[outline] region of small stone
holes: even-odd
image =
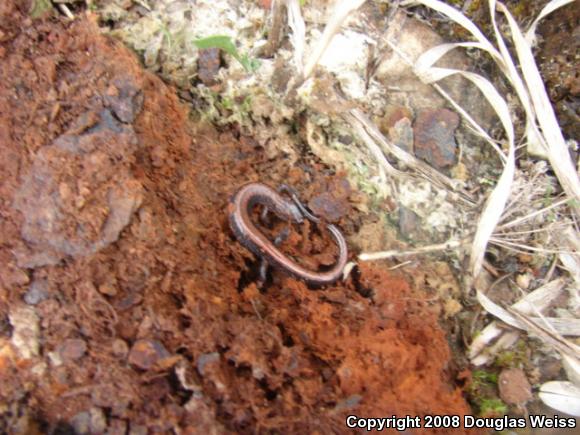
[[[456,155],[457,145],[454,137],[454,133],[459,124],[459,117],[455,112],[445,109],[429,109],[423,110],[418,113],[414,128],[414,137],[415,153],[417,157],[425,161],[435,168],[442,169],[455,165]]]
[[[199,50],[198,63],[198,76],[203,83],[207,86],[212,86],[218,83],[217,79],[217,75],[221,66],[220,50],[216,48],[210,48],[206,49]]]
[[[413,146],[414,142],[414,138],[412,126],[410,119],[406,118],[402,118],[402,119],[396,122],[395,125],[388,130],[389,137],[394,144],[400,148],[410,153],[414,153]]]
[[[105,295],[110,296],[114,296],[118,293],[116,287],[110,283],[104,283],[98,287],[99,292]]]
[[[30,359],[38,355],[40,347],[39,340],[40,330],[39,319],[34,309],[27,306],[12,307],[9,313],[9,321],[13,328],[11,340],[12,344],[17,350],[22,359]]]
[[[96,434],[100,434],[104,433],[107,427],[107,422],[106,417],[102,409],[97,407],[92,407],[89,412],[90,418],[90,429],[91,433]]]
[[[90,429],[91,417],[88,411],[84,411],[77,414],[71,419],[70,423],[74,429],[75,433],[80,435],[89,434]]]
[[[49,295],[48,290],[48,282],[44,279],[35,279],[30,285],[27,292],[25,293],[24,298],[25,303],[29,305],[36,305],[43,301],[47,299]]]
[[[127,354],[129,350],[127,343],[124,340],[120,339],[115,339],[112,344],[112,351],[113,355],[117,357],[122,358],[126,357]]]
[[[500,398],[506,403],[510,405],[522,405],[532,399],[532,393],[531,386],[526,376],[522,370],[517,368],[506,369],[501,372],[499,376],[498,383]]]
[[[152,368],[161,360],[170,356],[169,352],[166,349],[163,344],[156,340],[145,339],[141,339],[134,344],[129,353],[128,359],[129,363],[143,370],[148,370]]]
[[[416,213],[409,209],[403,206],[400,206],[399,211],[399,229],[403,237],[407,239],[412,239],[415,237],[419,227],[419,217]]]
[[[532,278],[531,274],[527,273],[523,273],[521,274],[517,274],[516,277],[516,282],[519,287],[525,290],[529,288]]]
[[[59,348],[59,353],[64,361],[72,361],[76,360],[80,358],[85,354],[87,350],[87,346],[85,341],[81,339],[67,339]]]
[[[205,374],[205,367],[219,361],[220,357],[220,354],[216,352],[212,352],[214,353],[209,353],[203,354],[198,358],[197,365],[197,370],[200,375],[204,376]]]

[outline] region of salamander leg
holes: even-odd
[[[266,282],[267,278],[267,273],[269,265],[265,258],[262,258],[260,263],[258,277],[257,282],[257,286],[260,290],[263,288]],[[286,227],[274,238],[274,245],[278,246],[284,242],[288,237],[290,233],[290,228]]]

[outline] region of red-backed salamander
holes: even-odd
[[[292,194],[292,200],[286,198],[271,188],[261,183],[250,183],[240,188],[231,199],[228,208],[230,226],[238,241],[253,253],[268,263],[309,284],[316,285],[324,285],[333,283],[341,277],[348,258],[348,251],[345,239],[337,228],[331,224],[327,224],[326,227],[333,237],[339,248],[339,254],[337,262],[330,270],[318,272],[306,269],[285,255],[253,224],[250,214],[253,207],[259,204],[263,205],[276,214],[279,218],[302,224],[305,217],[319,223],[319,219],[310,214],[299,202],[296,196]]]

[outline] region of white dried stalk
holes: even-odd
[[[536,28],[540,20],[541,20],[554,11],[563,6],[576,0],[552,0],[544,7],[536,19],[533,21],[525,35],[525,40],[532,48],[535,44],[535,40],[536,38],[535,34]]]
[[[562,278],[558,278],[540,287],[526,295],[513,304],[512,308],[522,313],[529,314],[533,312],[534,307],[541,312],[547,308],[562,292],[566,281]],[[474,340],[469,347],[468,355],[474,364],[480,365],[486,362],[481,360],[481,352],[494,340],[507,331],[500,327],[496,321],[493,321],[483,329],[483,330]],[[493,355],[492,351],[487,353]],[[499,347],[497,351],[502,350]]]
[[[547,329],[543,324],[543,320],[532,318],[508,307],[507,310],[517,321],[524,325],[527,331],[539,337],[541,340],[555,348],[559,352],[567,355],[575,360],[580,361],[580,347],[570,341],[566,340],[561,336],[559,331],[555,332]],[[578,320],[576,319],[560,319],[563,320]]]
[[[531,332],[536,331],[530,331],[529,324],[521,321],[523,314],[509,307],[503,308],[496,304],[484,294],[478,290],[477,298],[483,308],[491,314],[497,317],[507,324],[514,327]],[[537,324],[547,322],[551,328],[559,334],[569,336],[580,336],[580,319],[545,318],[531,317],[527,317],[528,321]],[[549,331],[544,326],[542,330]],[[518,313],[517,317],[514,313]]]
[[[469,240],[451,240],[444,243],[425,246],[419,248],[402,251],[403,250],[393,250],[369,253],[361,253],[358,258],[362,261],[370,261],[390,258],[395,257],[402,257],[448,250],[452,249],[456,249],[469,242]]]
[[[290,41],[294,48],[293,56],[298,75],[302,77],[304,67],[303,63],[305,42],[305,24],[301,12],[299,0],[286,0],[287,11],[288,15],[288,24],[291,30]]]
[[[337,2],[333,9],[331,16],[324,30],[322,35],[308,59],[304,72],[303,80],[306,80],[312,73],[328,46],[333,37],[338,31],[344,22],[352,12],[356,11],[366,0],[344,0]]]
[[[469,194],[459,187],[457,182],[447,177],[430,166],[404,150],[388,141],[380,131],[366,116],[360,109],[352,109],[348,113],[343,114],[343,118],[352,126],[358,130],[357,123],[364,128],[364,129],[374,141],[377,144],[386,152],[392,155],[404,165],[422,174],[426,177],[436,186],[447,189],[450,194],[472,205],[473,201]]]
[[[580,179],[571,160],[564,138],[548,96],[542,79],[536,64],[531,50],[516,22],[505,6],[499,2],[498,8],[507,18],[523,75],[537,116],[537,120],[540,127],[546,143],[550,162],[562,187],[570,198],[580,201]],[[580,216],[580,206],[574,206],[577,216]],[[495,0],[490,0],[490,7],[495,4]]]
[[[548,406],[559,411],[575,416],[580,417],[580,388],[570,382],[558,381],[552,381],[543,384],[540,389],[539,398]]]
[[[560,237],[561,243],[569,247],[570,250],[573,250],[573,253],[559,253],[559,259],[575,281],[576,289],[580,289],[580,240],[577,232],[569,227],[562,233],[562,237]]]

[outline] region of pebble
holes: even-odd
[[[198,62],[198,76],[203,83],[207,86],[212,86],[218,83],[217,76],[221,65],[220,50],[216,48],[209,48],[207,49],[203,49],[199,51]]]
[[[139,339],[132,347],[129,353],[128,358],[129,363],[143,370],[148,370],[152,368],[161,360],[170,356],[169,352],[166,349],[163,344],[156,340],[146,339]]]
[[[109,296],[115,296],[117,293],[117,289],[113,284],[109,283],[104,283],[106,284],[103,284],[98,287],[98,291],[103,294]]]
[[[117,357],[122,358],[126,357],[127,354],[129,350],[127,343],[124,340],[120,339],[115,339],[112,344],[112,351],[113,355]]]
[[[77,414],[71,419],[70,423],[74,429],[75,433],[80,435],[89,434],[89,430],[91,418],[89,412],[84,411]]]
[[[417,234],[419,226],[419,217],[416,213],[409,209],[403,206],[400,206],[399,211],[399,229],[403,237],[407,239],[413,239]]]
[[[59,353],[64,361],[74,361],[82,357],[86,353],[87,349],[87,345],[85,341],[81,339],[68,339],[63,342],[59,348]]]
[[[75,431],[75,433],[80,435],[89,434],[101,434],[105,432],[107,425],[106,416],[100,408],[94,407],[87,411],[83,411],[77,414],[71,419],[70,423]]]
[[[414,152],[413,148],[414,138],[412,126],[410,119],[406,118],[402,118],[402,119],[396,122],[395,125],[388,130],[389,137],[394,144],[400,148],[410,153]]]
[[[416,119],[414,127],[414,143],[415,153],[417,157],[425,161],[437,169],[443,169],[454,165],[456,161],[456,155],[457,145],[454,137],[454,133],[459,124],[459,116],[453,111],[446,109],[427,109],[419,112]]]
[[[521,405],[532,399],[532,392],[531,385],[522,369],[516,368],[504,369],[500,374],[498,380],[498,385],[500,398],[506,403],[510,405]]]
[[[47,299],[49,295],[48,290],[48,282],[44,279],[35,279],[30,285],[27,291],[24,296],[24,300],[26,304],[31,305],[36,305],[43,301]]]
[[[204,376],[205,374],[205,369],[206,365],[219,361],[220,357],[220,354],[216,352],[215,352],[203,354],[198,358],[197,363],[197,370],[200,375]]]

